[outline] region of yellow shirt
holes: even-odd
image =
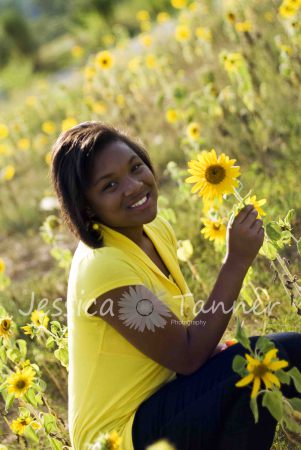
[[[71,442],[74,450],[85,450],[88,444],[93,442],[101,432],[109,432],[116,430],[122,438],[122,450],[133,450],[132,435],[132,426],[135,413],[141,403],[155,392],[162,386],[176,377],[176,373],[159,364],[141,352],[99,316],[92,316],[86,312],[97,297],[115,288],[130,285],[145,285],[154,293],[160,293],[159,297],[185,325],[193,318],[194,301],[180,269],[176,253],[176,238],[172,227],[166,219],[158,215],[151,223],[143,225],[144,231],[150,238],[172,276],[167,278],[139,246],[122,234],[106,226],[101,225],[105,246],[98,249],[92,249],[80,241],[73,257],[68,284],[67,307],[69,353],[68,408],[68,419]],[[103,313],[109,308],[104,308]]]

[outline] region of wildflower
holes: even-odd
[[[80,58],[82,57],[84,53],[84,49],[81,46],[77,45],[75,46],[73,46],[71,50],[71,53],[74,58]]]
[[[0,336],[6,339],[8,339],[12,334],[12,323],[13,325],[12,318],[8,316],[6,317],[4,317],[0,318]]]
[[[145,21],[149,21],[150,19],[150,15],[148,11],[146,10],[141,10],[136,13],[136,19],[141,22]]]
[[[140,57],[135,57],[130,60],[129,59],[128,65],[128,69],[133,72],[136,72],[138,69],[141,61]]]
[[[4,261],[1,257],[0,259],[0,273],[4,273],[6,266]]]
[[[201,39],[208,41],[210,41],[212,40],[212,36],[211,32],[208,28],[202,27],[198,27],[195,31],[196,36]]]
[[[235,27],[236,31],[241,32],[248,32],[252,30],[252,23],[250,21],[247,21],[243,22],[237,22],[235,25]]]
[[[0,144],[0,155],[8,155],[10,153],[9,148],[6,144]]]
[[[29,417],[21,416],[14,420],[13,420],[10,426],[11,430],[16,434],[22,435],[24,432],[27,426],[31,423],[32,419]]]
[[[286,18],[290,18],[295,16],[297,12],[297,8],[290,2],[291,3],[284,3],[286,2],[282,3],[278,9],[278,11],[281,17]]]
[[[56,131],[56,126],[54,122],[52,121],[46,121],[42,123],[42,127],[41,127],[43,132],[49,135],[51,135],[55,133]]]
[[[188,126],[186,131],[189,138],[193,139],[191,140],[195,140],[199,139],[200,135],[200,125],[196,122],[191,122]]]
[[[31,320],[35,325],[39,327],[42,326],[46,328],[47,328],[49,320],[49,317],[45,314],[43,310],[36,310],[32,312],[31,316]]]
[[[145,32],[149,32],[151,30],[152,26],[151,22],[147,21],[142,21],[144,22],[140,22],[140,27],[141,31]]]
[[[31,386],[35,373],[31,367],[30,366],[20,370],[18,370],[10,376],[9,376],[7,380],[8,386],[8,392],[14,394],[16,398],[19,398],[23,396]]]
[[[116,97],[116,101],[119,107],[122,108],[125,106],[125,99],[124,95],[120,94],[119,93]]]
[[[231,72],[237,71],[237,69],[239,69],[243,63],[243,59],[242,55],[238,52],[233,52],[235,53],[231,53],[225,56],[224,61],[224,67],[226,71]]]
[[[150,54],[146,56],[146,66],[150,69],[152,69],[156,67],[157,65],[157,61],[155,55],[151,54]]]
[[[30,147],[30,140],[27,138],[22,138],[18,140],[17,145],[19,149],[25,151],[29,149]]]
[[[51,163],[52,155],[51,151],[50,151],[46,153],[45,157],[45,161],[49,166]]]
[[[175,123],[180,119],[180,115],[178,111],[174,109],[168,109],[166,112],[165,117],[167,122],[170,123]]]
[[[257,218],[261,218],[261,217],[266,215],[266,213],[262,210],[261,206],[265,204],[267,200],[266,199],[256,200],[256,196],[257,195],[249,197],[245,200],[245,204],[253,204],[254,208],[257,210],[258,214]]]
[[[15,173],[15,167],[12,165],[7,165],[2,171],[2,177],[5,181],[9,181],[14,177]]]
[[[85,77],[87,81],[92,81],[96,73],[96,69],[95,68],[90,66],[86,66],[84,70],[84,77]]]
[[[28,96],[25,100],[26,105],[30,106],[31,107],[36,105],[37,103],[37,98],[34,96]]]
[[[92,104],[92,108],[93,112],[97,113],[98,114],[105,114],[107,111],[107,105],[103,102],[95,102]]]
[[[179,247],[177,250],[177,256],[179,260],[186,262],[190,259],[193,253],[193,247],[190,240],[182,240],[184,241],[179,241]]]
[[[193,175],[185,180],[188,183],[196,183],[191,190],[192,193],[200,191],[198,195],[208,200],[212,200],[217,197],[221,202],[223,193],[224,194],[232,193],[238,185],[238,181],[236,179],[240,174],[240,170],[239,166],[234,166],[236,159],[230,159],[223,152],[218,158],[214,149],[210,151],[204,151],[198,156],[198,160],[192,160],[187,163],[189,167],[188,172]]]
[[[229,11],[226,16],[227,20],[231,23],[233,23],[231,24],[235,23],[236,17],[234,13],[230,11]]]
[[[166,12],[163,11],[163,12],[158,13],[156,19],[158,23],[163,23],[169,20],[170,19],[170,15]]]
[[[77,122],[74,118],[70,117],[69,117],[64,120],[63,120],[61,125],[62,131],[66,131],[68,130],[77,124]]]
[[[0,139],[4,139],[8,136],[9,132],[7,126],[5,124],[1,124],[0,122]]]
[[[105,34],[107,35],[104,35],[102,39],[104,44],[110,46],[108,45],[113,45],[115,41],[115,39],[114,35],[110,34]]]
[[[95,59],[95,66],[101,69],[106,70],[110,69],[113,65],[115,61],[115,59],[114,57],[109,51],[105,50],[96,54]]]
[[[103,449],[110,450],[121,450],[121,441],[122,439],[115,430],[110,433],[101,433],[97,439],[96,439],[95,443],[88,447],[92,450],[99,450]]]
[[[188,0],[171,0],[171,4],[174,8],[178,9],[182,9],[186,7],[187,1]]]
[[[191,35],[191,33],[189,29],[186,25],[180,25],[176,27],[175,35],[175,39],[178,41],[186,41],[190,39]]]
[[[202,234],[204,234],[205,239],[209,239],[210,241],[217,240],[225,240],[226,236],[226,227],[222,219],[217,219],[213,220],[205,218],[202,218],[201,220],[205,226],[201,231]]]
[[[252,382],[253,382],[253,386],[251,394],[251,398],[255,398],[260,390],[261,381],[263,381],[267,389],[271,389],[274,385],[280,388],[280,382],[276,375],[271,372],[273,372],[281,369],[288,366],[288,362],[284,360],[279,360],[273,361],[276,357],[278,350],[277,348],[273,348],[267,352],[263,359],[254,358],[248,354],[244,354],[248,362],[247,367],[248,374],[234,385],[238,387],[243,387]]]
[[[33,338],[35,334],[34,333],[33,329],[31,325],[25,325],[27,326],[23,326],[20,328],[24,330],[24,334],[28,335],[32,338]]]
[[[152,36],[148,34],[143,34],[145,35],[140,35],[139,38],[140,42],[146,47],[150,47],[152,44]]]

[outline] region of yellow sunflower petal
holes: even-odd
[[[255,398],[257,395],[260,388],[260,386],[261,382],[259,377],[255,377],[252,390],[251,394],[251,398]]]
[[[269,365],[269,370],[276,371],[288,366],[288,362],[284,360],[280,360],[280,361],[271,362]]]
[[[246,386],[248,384],[254,379],[254,375],[253,374],[249,374],[243,378],[236,383],[235,386],[240,387]]]
[[[278,387],[282,386],[281,385],[279,380],[275,375],[270,372],[266,372],[265,376],[270,382],[274,384]]]
[[[273,358],[275,358],[278,351],[278,348],[274,348],[270,350],[266,353],[266,354],[263,360],[263,364],[268,365],[270,363]]]

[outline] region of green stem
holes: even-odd
[[[234,194],[236,198],[239,202],[243,203],[243,199],[240,195],[236,189],[234,189]]]

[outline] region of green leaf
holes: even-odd
[[[274,344],[269,339],[264,336],[260,336],[257,340],[256,343],[255,350],[259,350],[260,352],[264,354],[269,350],[273,348],[274,348]]]
[[[68,365],[68,350],[64,348],[60,348],[54,351],[54,355],[61,363],[64,367],[67,367]]]
[[[44,423],[44,427],[47,434],[58,431],[57,425],[56,422],[56,418],[51,414],[47,413],[43,415]]]
[[[46,343],[45,345],[47,349],[53,349],[55,345],[55,341],[53,337],[54,336],[49,336],[47,339]]]
[[[3,347],[1,347],[0,350],[0,358],[5,364],[7,361],[6,349]]]
[[[291,223],[295,215],[295,211],[294,209],[290,209],[287,214],[285,218],[284,219],[285,224],[290,227],[291,225]]]
[[[264,393],[262,401],[262,405],[268,408],[268,409],[273,417],[278,421],[282,420],[283,414],[283,406],[282,393],[279,391],[268,391]]]
[[[249,339],[241,325],[241,324],[238,318],[237,321],[236,335],[235,336],[238,341],[246,348],[250,351],[251,351],[251,349]]]
[[[39,438],[35,431],[33,429],[29,424],[25,429],[24,434],[25,437],[35,442],[35,443],[39,443]]]
[[[5,410],[8,411],[13,404],[15,399],[15,397],[14,393],[7,393],[5,400]]]
[[[21,356],[25,359],[27,352],[27,344],[25,340],[23,339],[17,339],[16,342],[16,344],[19,349]]]
[[[18,407],[20,417],[22,415],[24,417],[29,417],[30,415],[30,411],[25,407]]]
[[[263,253],[267,258],[271,260],[275,260],[277,257],[277,253],[278,253],[274,242],[274,244],[271,242],[267,240],[265,240],[260,251],[261,255]]]
[[[250,407],[252,411],[254,418],[256,424],[258,421],[259,416],[258,411],[257,398],[252,398],[250,401]]]
[[[49,436],[47,436],[50,443],[52,449],[55,450],[63,450],[63,446],[61,442],[58,440]]]
[[[289,374],[281,369],[282,370],[278,370],[275,374],[279,379],[281,383],[288,384],[289,386],[290,382],[291,378],[290,378]]]
[[[37,406],[36,394],[32,388],[29,388],[24,396],[24,397],[27,401],[29,403],[34,406]]]
[[[265,228],[267,236],[273,241],[276,241],[280,239],[281,237],[281,231],[282,231],[279,225],[275,222],[271,222],[267,224]]]
[[[287,372],[292,378],[296,389],[300,394],[301,392],[301,374],[297,367],[294,367]]]
[[[294,398],[287,399],[294,409],[300,411],[301,413],[301,399],[299,398],[294,397]]]
[[[235,355],[235,357],[233,359],[232,365],[232,369],[241,376],[243,376],[245,371],[246,363],[247,363],[245,358],[244,358],[240,355]]]
[[[283,244],[285,245],[286,244],[290,244],[291,242],[291,232],[287,230],[283,231],[282,231],[281,235],[281,239],[280,239]]]

